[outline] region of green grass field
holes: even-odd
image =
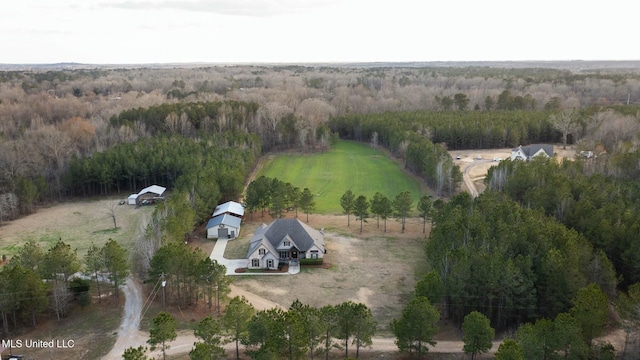
[[[341,214],[340,198],[348,189],[352,190],[356,196],[365,195],[369,200],[377,191],[392,199],[399,193],[403,191],[409,191],[413,195],[415,207],[419,198],[427,193],[427,189],[409,175],[395,162],[387,157],[384,153],[365,144],[347,141],[341,141],[328,152],[311,154],[280,154],[267,161],[257,175],[280,179],[302,189],[307,187],[315,194],[316,209],[313,213],[326,214]]]

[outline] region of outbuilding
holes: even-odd
[[[244,208],[242,204],[232,201],[230,201],[225,203],[218,205],[215,209],[212,215],[214,217],[224,214],[226,214],[241,218],[243,218],[244,214]]]
[[[211,218],[208,222],[206,226],[207,234],[207,238],[224,238],[233,239],[239,236],[240,229],[241,219],[235,216],[227,214],[222,214],[215,217]]]
[[[135,194],[131,194],[128,198],[127,203],[130,205],[138,205],[142,204],[142,201],[149,201],[164,200],[164,194],[167,188],[157,185],[152,185],[143,189],[139,193]]]

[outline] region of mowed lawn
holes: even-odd
[[[327,152],[310,154],[280,154],[271,156],[256,176],[266,176],[288,182],[301,189],[308,187],[315,196],[316,206],[314,213],[323,214],[339,214],[343,212],[340,202],[342,195],[350,188],[356,196],[365,195],[370,200],[377,191],[392,199],[402,191],[409,191],[414,197],[414,210],[420,196],[427,194],[427,189],[402,169],[400,165],[390,159],[382,152],[371,147],[367,144],[347,141],[339,141],[337,145]]]

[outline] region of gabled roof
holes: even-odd
[[[240,228],[241,219],[237,217],[226,214],[224,214],[211,218],[208,222],[206,228],[207,229],[211,228],[212,227],[218,226],[222,224],[228,226],[238,228]]]
[[[543,144],[532,144],[527,146],[523,146],[521,145],[517,148],[512,149],[512,152],[517,152],[515,151],[521,150],[524,155],[528,157],[530,157],[534,155],[540,151],[542,149],[549,157],[553,157],[553,145]]]
[[[166,188],[158,185],[152,185],[150,186],[145,188],[141,190],[138,194],[138,196],[142,195],[146,193],[153,193],[159,195],[157,196],[161,196],[166,190]]]
[[[323,234],[317,230],[303,223],[297,219],[277,219],[267,226],[264,224],[255,231],[250,243],[250,248],[248,254],[253,253],[258,246],[266,239],[270,244],[272,248],[277,247],[280,242],[288,235],[295,243],[300,251],[307,251],[315,245],[323,251],[325,246]]]
[[[241,217],[244,215],[244,207],[239,203],[233,201],[229,201],[229,202],[224,203],[217,206],[214,211],[212,215],[212,217],[218,216],[218,215],[222,214],[229,213],[237,215]]]

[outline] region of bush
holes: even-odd
[[[74,277],[71,281],[69,287],[79,305],[83,307],[89,305],[91,301],[89,294],[90,287],[91,283],[90,280],[78,278],[79,277]]]
[[[300,259],[300,265],[321,265],[323,264],[323,260],[322,258],[312,259],[306,258],[308,259]]]

